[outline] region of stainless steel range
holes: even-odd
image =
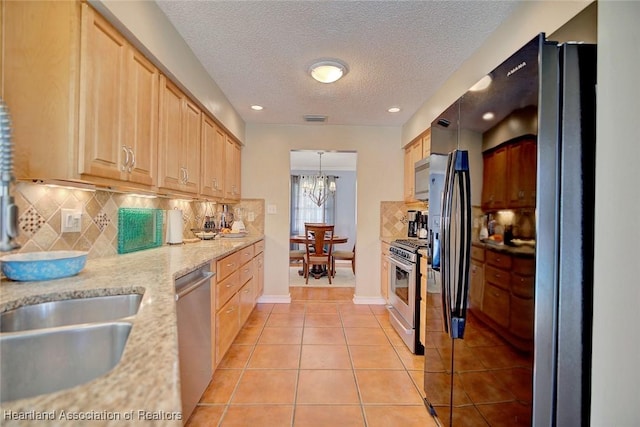
[[[424,354],[424,347],[419,340],[420,318],[420,284],[419,259],[421,255],[417,252],[421,248],[429,247],[426,239],[399,239],[391,243],[388,259],[389,263],[389,306],[390,322],[412,353],[420,355]]]

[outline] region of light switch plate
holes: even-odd
[[[277,214],[277,208],[275,204],[271,204],[267,205],[267,214]]]
[[[66,209],[62,208],[61,211],[61,233],[72,232],[81,232],[82,219],[82,211],[73,209]]]

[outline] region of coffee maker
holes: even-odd
[[[408,223],[408,238],[414,238],[418,237],[419,212],[412,210],[407,211]]]

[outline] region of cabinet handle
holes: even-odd
[[[215,177],[212,181],[212,188],[217,190],[218,189],[217,180]]]
[[[133,168],[134,167],[136,162],[135,158],[135,154],[132,148],[129,148],[128,150],[131,154],[131,162],[128,168],[128,172],[131,173]]]
[[[232,313],[234,310],[235,312],[235,307],[232,307],[226,311],[227,314]]]
[[[129,152],[126,146],[124,145],[121,147],[125,154],[125,158],[122,167],[121,165],[121,170],[124,171],[126,171],[128,163],[129,163]]]
[[[235,263],[230,263],[225,265],[227,266],[225,267],[231,267],[235,265]]]
[[[230,288],[234,286],[233,284],[228,284],[227,283],[226,288]]]

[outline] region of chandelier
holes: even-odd
[[[322,158],[323,152],[318,152],[319,158],[319,173],[315,176],[311,176],[303,177],[302,187],[303,189],[303,194],[315,203],[319,207],[324,204],[328,197],[335,194],[336,190],[336,186],[335,177],[330,177],[322,174]]]

